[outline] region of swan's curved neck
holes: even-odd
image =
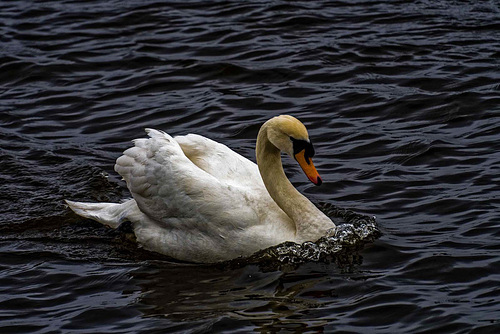
[[[282,167],[281,154],[280,150],[271,143],[268,138],[268,125],[264,124],[258,134],[256,146],[256,157],[259,170],[266,188],[269,194],[278,205],[295,223],[297,240],[301,242],[309,240],[314,241],[323,235],[327,227],[334,227],[330,219],[324,215],[321,211],[295,188],[287,178]]]

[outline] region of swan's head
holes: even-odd
[[[267,133],[268,139],[276,148],[292,157],[297,161],[308,178],[312,182],[316,185],[321,185],[322,180],[313,163],[312,158],[315,153],[314,148],[309,138],[306,127],[296,118],[288,115],[280,115],[268,121]]]

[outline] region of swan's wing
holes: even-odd
[[[264,190],[264,186],[257,165],[253,162],[230,149],[226,146],[215,141],[199,135],[193,134],[189,134],[184,136],[177,136],[174,138],[179,144],[188,159],[192,161],[195,165],[216,178],[221,181],[242,186],[243,185],[250,187],[259,187]]]
[[[115,169],[125,180],[141,211],[158,222],[164,227],[187,229],[198,231],[205,235],[223,234],[229,229],[240,229],[259,222],[255,212],[246,203],[245,189],[241,187],[236,187],[219,180],[214,176],[204,171],[187,158],[177,141],[164,132],[148,129],[149,139],[134,139],[135,146],[125,151],[123,155],[117,159]]]

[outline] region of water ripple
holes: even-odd
[[[100,332],[250,332],[386,332],[495,333],[499,330],[498,316],[500,173],[499,119],[500,103],[500,10],[497,1],[375,1],[353,0],[320,2],[218,1],[55,1],[33,2],[19,0],[0,3],[0,194],[1,332],[95,331]],[[126,226],[114,232],[71,215],[61,200],[118,201],[129,195],[113,168],[114,161],[134,138],[142,137],[144,127],[160,128],[174,135],[196,132],[216,140],[253,160],[255,140],[260,124],[272,116],[286,113],[299,117],[307,126],[317,151],[315,163],[325,182],[321,188],[309,185],[294,162],[284,158],[285,171],[296,187],[334,217],[350,211],[359,214],[352,224],[341,224],[326,253],[322,243],[300,245],[286,244],[270,250],[278,261],[267,261],[264,253],[253,262],[240,262],[217,267],[180,264],[144,251],[129,239]],[[376,215],[382,236],[376,240],[371,216]],[[360,242],[358,247],[349,247],[349,236]]]

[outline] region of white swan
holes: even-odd
[[[137,241],[145,248],[183,261],[209,263],[229,260],[241,256],[248,256],[259,250],[288,241],[298,242],[315,241],[336,225],[304,196],[298,192],[288,180],[282,168],[280,151],[296,159],[309,179],[318,186],[322,181],[311,160],[314,150],[304,125],[294,117],[283,115],[271,119],[264,123],[259,132],[256,147],[257,165],[224,145],[198,135],[190,134],[173,138],[164,132],[150,129],[146,130],[150,138],[134,140],[135,146],[126,150],[116,161],[115,169],[125,180],[133,198],[121,204],[109,203],[86,203],[65,201],[76,214],[115,228],[127,220],[132,222]]]

